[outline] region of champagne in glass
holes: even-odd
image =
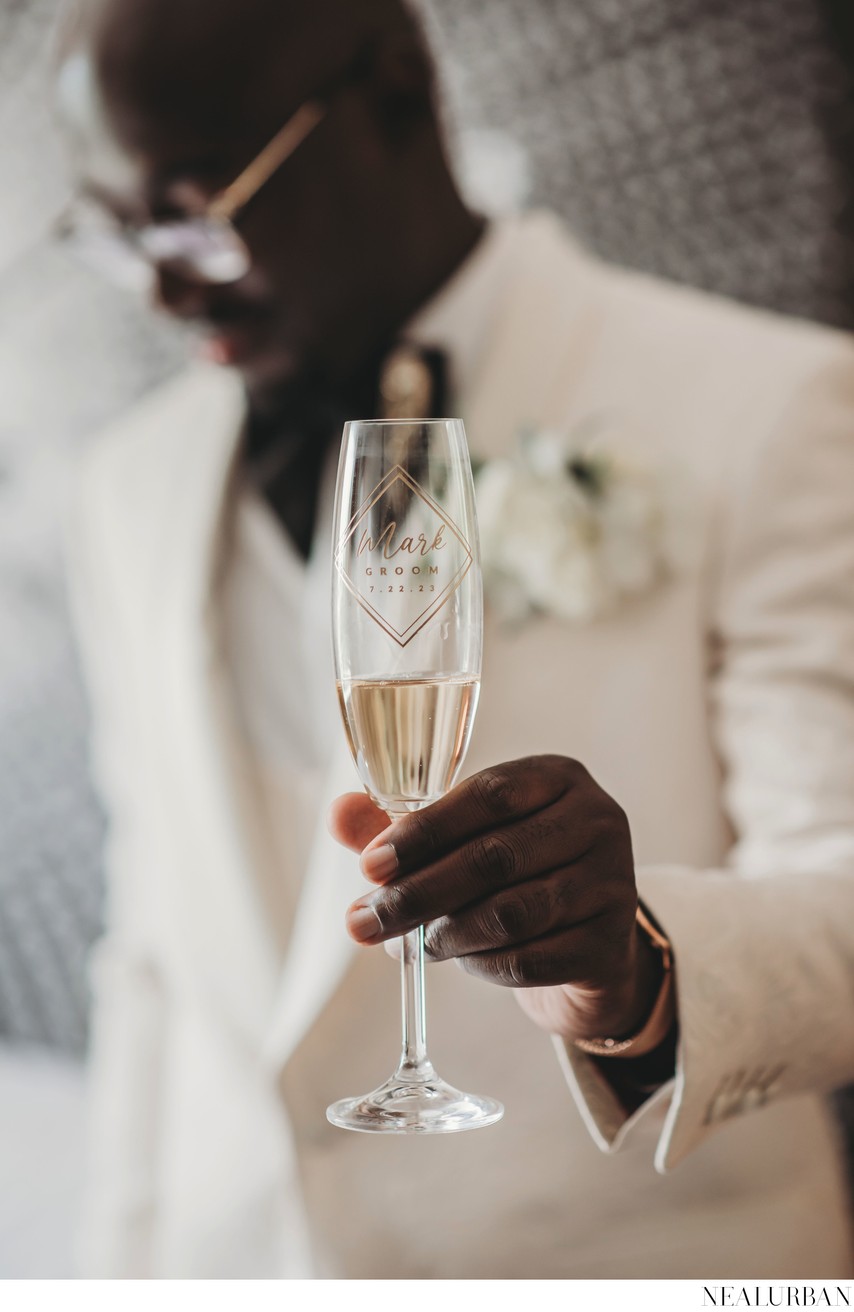
[[[462,675],[438,676],[425,675],[392,679],[354,680],[339,683],[339,697],[350,749],[368,793],[385,809],[414,809],[413,804],[426,805],[444,795],[452,785],[467,750],[479,693],[479,679]]]
[[[482,639],[482,596],[472,478],[463,425],[459,420],[392,420],[351,422],[345,427],[336,492],[333,599],[333,635],[339,699],[350,749],[366,791],[391,818],[431,804],[452,788],[467,751],[479,694]],[[426,1053],[422,927],[405,936],[401,947],[403,1048],[395,1074],[371,1094],[341,1100],[328,1109],[329,1120],[344,1128],[392,1133],[447,1133],[493,1124],[504,1112],[496,1100],[459,1092],[438,1077]]]

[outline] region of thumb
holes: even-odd
[[[390,825],[389,817],[365,793],[348,793],[338,798],[332,803],[328,815],[327,822],[330,833],[338,842],[356,852],[361,852],[370,841]]]

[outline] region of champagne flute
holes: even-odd
[[[367,793],[392,819],[431,804],[452,787],[467,751],[479,694],[482,641],[482,594],[472,474],[461,420],[363,420],[345,425],[336,490],[333,587],[333,636],[339,700],[350,749]],[[427,1055],[424,996],[424,930],[420,927],[403,937],[401,959],[403,1044],[399,1063],[392,1077],[370,1094],[340,1100],[326,1110],[330,1122],[346,1129],[392,1133],[446,1133],[482,1127],[500,1120],[504,1108],[494,1099],[462,1093],[439,1079]]]

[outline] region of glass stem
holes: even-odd
[[[402,938],[401,967],[402,1037],[401,1057],[397,1075],[409,1079],[423,1079],[432,1074],[432,1067],[427,1056],[424,975],[424,932],[423,925]]]
[[[401,938],[401,999],[402,1045],[400,1061],[396,1073],[396,1077],[412,1081],[426,1081],[436,1075],[427,1055],[424,964],[424,927],[420,926]]]

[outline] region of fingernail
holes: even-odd
[[[351,935],[359,942],[369,942],[379,936],[382,931],[382,926],[379,916],[370,904],[355,904],[347,913],[347,928]]]
[[[368,848],[362,853],[360,863],[362,872],[365,876],[374,880],[384,880],[390,878],[398,870],[398,859],[394,848],[389,842],[378,847]]]
[[[385,829],[378,833],[366,846],[364,850],[369,851],[375,850],[381,846],[387,844],[395,826],[389,824]]]

